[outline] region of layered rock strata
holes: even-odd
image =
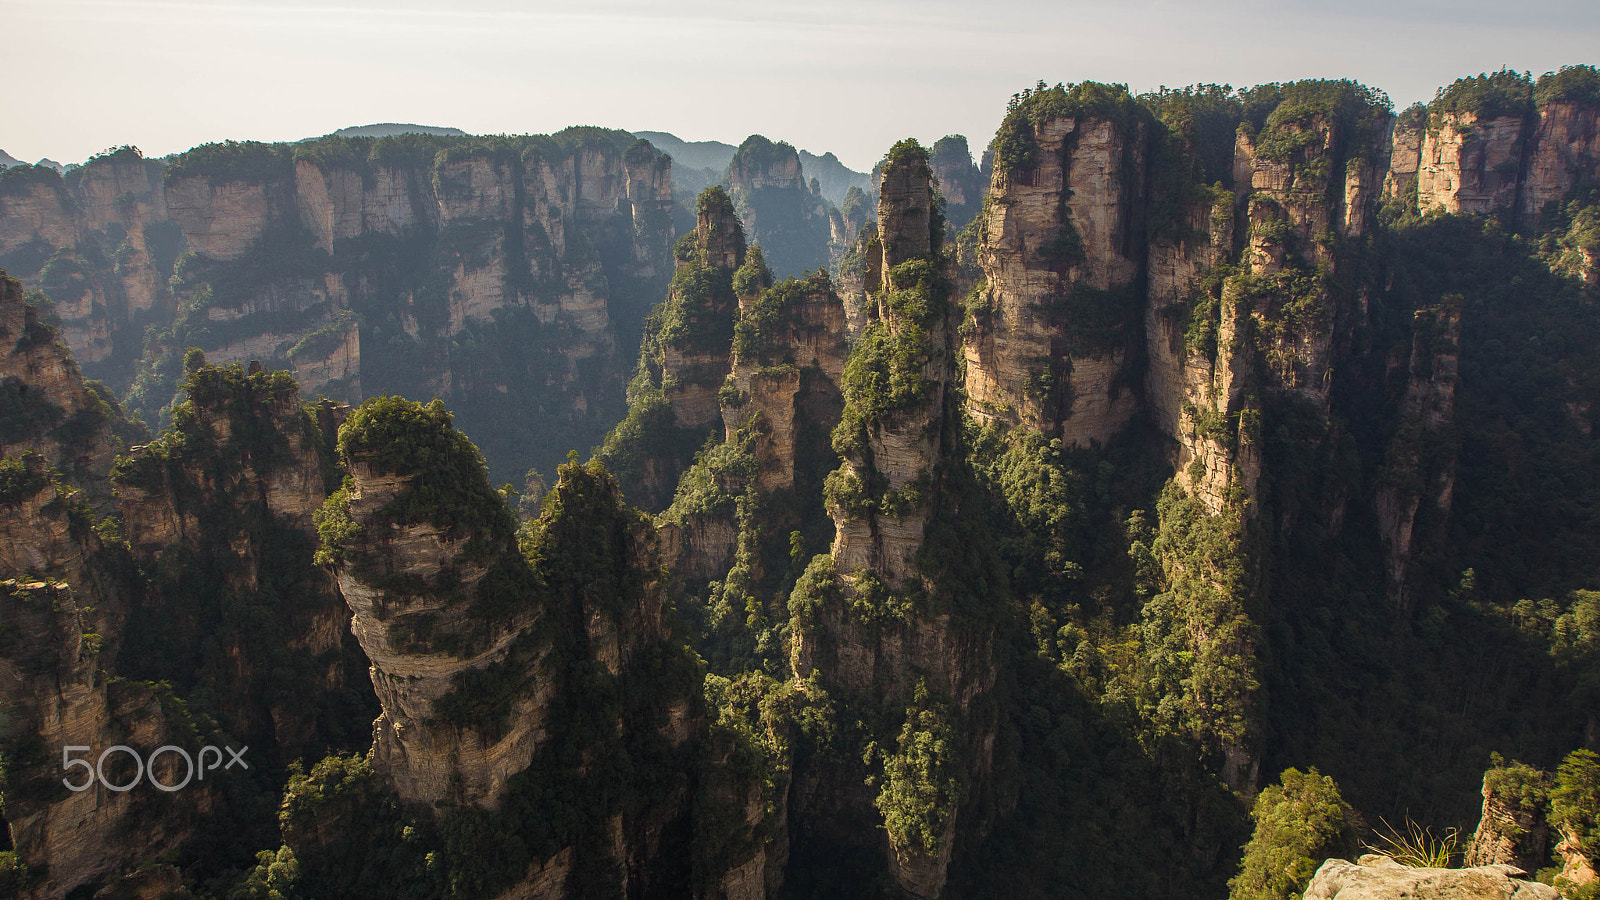
[[[1438,209],[1452,213],[1483,213],[1495,208],[1517,209],[1528,126],[1522,116],[1500,116],[1481,119],[1471,112],[1448,112],[1440,115],[1437,127],[1430,127],[1422,140],[1417,192],[1418,206],[1424,210]]]
[[[352,479],[335,500],[358,536],[337,571],[339,590],[352,613],[351,628],[371,664],[371,678],[383,711],[374,724],[371,758],[403,801],[429,804],[446,801],[494,807],[503,799],[508,779],[527,768],[538,743],[545,738],[545,713],[556,685],[542,668],[543,647],[507,663],[517,639],[532,628],[540,612],[530,597],[488,598],[484,582],[497,558],[522,567],[508,527],[478,529],[452,528],[447,522],[398,518],[399,499],[416,496],[427,473],[384,464],[380,447],[345,451]],[[533,689],[519,693],[504,717],[505,725],[444,720],[435,705],[458,688],[462,678],[487,671],[498,664],[514,665]],[[448,416],[439,406],[427,426],[448,428]],[[486,615],[491,598],[504,613]],[[489,508],[485,516],[509,516],[508,511]],[[457,453],[467,453],[461,442],[450,442]],[[451,463],[473,465],[471,457]]]
[[[1403,865],[1387,857],[1365,856],[1356,864],[1332,858],[1320,867],[1305,891],[1305,900],[1399,900],[1403,898],[1426,900],[1557,900],[1561,895],[1552,887],[1529,880],[1527,873],[1512,866],[1496,865],[1462,869],[1418,868]]]
[[[0,277],[0,376],[0,393],[6,400],[7,418],[0,426],[0,450],[11,457],[34,451],[86,491],[91,502],[104,512],[110,501],[110,486],[106,478],[120,444],[109,428],[118,413],[108,400],[86,386],[77,363],[66,346],[58,341],[56,329],[41,320],[40,310],[25,301],[21,284],[16,279]]]
[[[98,157],[63,177],[47,170],[9,175],[0,186],[0,264],[51,295],[65,340],[92,375],[130,392],[135,412],[155,422],[174,395],[185,348],[199,345],[216,364],[258,359],[292,371],[307,391],[354,402],[369,394],[433,392],[450,398],[469,420],[503,418],[511,408],[572,432],[571,445],[592,441],[622,401],[622,352],[631,356],[645,311],[671,275],[671,159],[625,133],[578,129],[558,136],[491,140],[452,137],[328,138],[302,145],[208,144],[166,163],[144,160],[133,147]],[[491,445],[498,465],[553,464],[558,455],[547,448],[520,450]]]
[[[187,379],[189,400],[175,412],[173,430],[119,461],[114,480],[131,551],[148,576],[149,586],[135,605],[128,646],[136,657],[126,669],[210,697],[231,731],[263,750],[274,747],[287,756],[346,742],[347,720],[371,711],[345,708],[336,697],[365,690],[364,666],[350,635],[350,612],[339,597],[331,575],[312,561],[317,536],[313,519],[338,477],[326,444],[348,410],[328,402],[303,408],[295,382],[286,374],[232,367],[202,366]],[[306,657],[307,665],[284,666],[285,655]],[[240,627],[237,618],[248,609],[250,627]]]
[[[752,135],[743,142],[731,161],[728,172],[728,189],[751,243],[761,245],[768,255],[768,263],[779,276],[799,275],[828,265],[828,245],[834,233],[827,202],[805,177],[797,150],[787,143],[771,141],[759,135]]]
[[[977,419],[1026,424],[1072,444],[1104,443],[1121,430],[1136,410],[1133,359],[1137,356],[1136,333],[1127,327],[1143,306],[1137,283],[1143,263],[1146,167],[1148,124],[1137,114],[1115,118],[1088,111],[1031,122],[1021,140],[1030,151],[1020,165],[996,165],[990,188],[979,259],[984,275],[973,321],[973,333],[963,344],[967,376],[968,409]]]
[[[901,888],[916,897],[936,897],[942,891],[967,789],[989,777],[994,737],[988,726],[967,716],[977,698],[992,689],[996,675],[983,628],[956,622],[949,611],[925,608],[939,562],[922,558],[931,517],[957,517],[957,497],[943,490],[954,432],[954,331],[950,316],[948,274],[943,270],[932,172],[926,151],[909,140],[894,147],[882,172],[878,224],[883,253],[868,306],[871,319],[854,348],[844,376],[845,411],[834,442],[846,462],[828,479],[827,500],[836,533],[831,555],[814,561],[804,580],[815,579],[806,592],[820,594],[815,607],[796,611],[790,650],[791,666],[801,680],[813,677],[848,708],[889,707],[904,711],[900,731],[874,734],[883,754],[872,765],[885,786],[876,801],[849,786],[861,777],[844,766],[798,773],[796,789],[812,799],[797,814],[824,833],[889,812],[891,791],[903,788],[916,727],[940,729],[950,755],[923,762],[936,770],[918,828],[896,819],[884,848],[889,871]],[[891,378],[910,388],[883,393]]]
[[[146,756],[162,745],[177,744],[193,754],[199,749],[193,727],[170,703],[170,694],[146,683],[115,678],[135,585],[129,580],[125,551],[96,531],[97,511],[109,508],[110,411],[83,384],[74,361],[25,301],[16,279],[0,278],[0,338],[11,349],[4,359],[8,412],[0,513],[0,695],[6,715],[0,725],[0,753],[4,754],[5,821],[21,884],[33,896],[54,900],[83,884],[126,870],[133,862],[168,851],[190,835],[198,815],[210,806],[214,797],[202,784],[168,804],[151,803],[152,787],[114,791],[93,778],[85,791],[69,791],[60,780],[67,773],[75,785],[86,783],[77,768],[63,770],[63,747],[94,765],[111,746],[127,746]],[[177,753],[160,756],[147,773],[170,785],[183,781],[184,768]],[[137,775],[126,755],[112,753],[103,770],[112,785],[128,785]],[[73,488],[68,480],[92,486],[93,491]]]

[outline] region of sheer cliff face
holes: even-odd
[[[462,138],[327,139],[302,145],[207,145],[166,164],[142,159],[132,147],[98,158],[63,178],[42,169],[8,177],[0,188],[0,264],[52,296],[64,338],[88,371],[122,391],[135,381],[130,403],[152,422],[173,397],[185,348],[199,345],[216,364],[259,359],[291,370],[306,390],[353,402],[365,395],[392,392],[445,395],[470,423],[530,418],[547,427],[484,446],[497,464],[523,472],[531,461],[549,467],[558,451],[533,444],[545,430],[571,432],[570,446],[592,442],[621,405],[624,375],[644,314],[671,276],[671,159],[619,132],[582,131],[493,142]]]
[[[848,475],[872,496],[898,498],[861,516],[847,504],[837,504],[830,512],[837,528],[833,553],[840,574],[870,570],[900,589],[914,581],[912,557],[920,550],[931,500],[929,494],[942,465],[946,394],[953,386],[952,331],[946,314],[948,289],[939,270],[932,176],[925,152],[918,146],[903,160],[892,160],[884,170],[880,191],[878,232],[882,247],[878,294],[867,301],[877,307],[861,341],[862,367],[904,368],[916,386],[885,404],[882,384],[857,382],[855,389],[846,388],[847,428],[856,432],[844,453]]]
[[[797,445],[798,431],[808,424],[832,425],[826,411],[836,410],[845,361],[848,354],[846,321],[842,302],[824,275],[740,296],[741,324],[736,325],[735,354],[725,383],[738,393],[726,392],[721,411],[727,441],[735,440],[741,428],[751,425],[755,431],[756,486],[762,494],[794,489],[797,466],[813,462],[802,455],[814,450]]]
[[[1594,104],[1565,100],[1553,100],[1541,106],[1527,158],[1521,201],[1520,214],[1525,222],[1534,222],[1550,202],[1560,202],[1574,185],[1600,174],[1600,108]]]
[[[860,791],[862,773],[846,763],[809,769],[798,777],[806,802],[796,814],[824,834],[844,831],[860,817],[889,823],[885,857],[895,882],[916,897],[936,897],[943,889],[966,788],[984,783],[990,769],[994,734],[981,717],[967,718],[975,700],[992,689],[996,675],[985,627],[931,607],[930,594],[952,588],[932,578],[941,563],[921,557],[932,517],[959,517],[958,498],[947,491],[954,417],[954,331],[950,320],[949,281],[939,259],[940,231],[928,154],[912,140],[891,149],[881,180],[878,227],[883,247],[876,290],[868,299],[870,320],[853,349],[843,377],[845,409],[834,439],[845,463],[828,479],[827,500],[836,533],[831,555],[814,561],[796,595],[820,593],[818,601],[790,599],[796,617],[789,652],[795,675],[815,678],[848,709],[891,708],[896,714],[870,737],[881,745],[881,793],[874,799]],[[919,729],[936,729],[949,748],[921,761],[921,775],[909,774]],[[907,816],[897,808],[897,799],[918,777],[930,779],[917,812]]]
[[[762,245],[768,256],[768,263],[779,276],[798,275],[827,265],[829,243],[833,235],[833,225],[827,212],[828,204],[819,193],[813,192],[803,172],[799,155],[791,145],[752,134],[739,148],[729,166],[728,189],[751,244]]]
[[[1451,509],[1455,479],[1454,438],[1450,431],[1454,421],[1461,324],[1459,298],[1445,298],[1437,307],[1419,310],[1413,316],[1413,341],[1407,368],[1409,376],[1400,406],[1401,424],[1389,447],[1386,469],[1374,502],[1387,555],[1389,598],[1397,608],[1407,608],[1407,576],[1416,541],[1419,520],[1423,523],[1425,536],[1436,539],[1443,535],[1443,524]]]
[[[27,574],[16,575],[15,558],[0,560],[8,576],[0,585],[0,613],[8,624],[5,646],[0,648],[0,698],[10,715],[3,741],[7,757],[5,822],[20,862],[40,876],[35,897],[59,898],[75,887],[177,847],[193,831],[195,815],[214,802],[202,784],[168,804],[152,804],[148,785],[138,791],[114,792],[97,785],[76,794],[62,786],[62,747],[91,748],[74,754],[95,763],[103,749],[122,744],[146,755],[160,746],[177,743],[194,752],[192,726],[173,720],[159,692],[146,683],[109,681],[111,656],[126,613],[125,598],[105,588],[105,579],[85,561],[102,549],[92,534],[74,539],[69,502],[57,499],[55,486],[47,482],[37,494],[0,507],[0,534],[4,534],[8,558],[21,551]],[[169,785],[183,782],[187,770],[175,754],[167,754],[147,774]],[[106,777],[116,784],[128,784],[136,775],[126,755],[113,754],[106,764]]]
[[[1414,105],[1395,122],[1392,129],[1389,167],[1384,179],[1383,192],[1385,198],[1413,195],[1421,163],[1421,149],[1427,130],[1427,112],[1419,105]]]
[[[91,764],[105,748],[123,743],[145,753],[175,741],[193,749],[192,725],[171,719],[158,690],[139,682],[113,680],[133,591],[122,548],[104,543],[93,527],[96,503],[103,512],[109,502],[107,474],[113,444],[108,419],[79,379],[76,365],[22,298],[21,286],[12,278],[0,279],[0,338],[7,346],[4,385],[7,396],[4,495],[0,499],[0,617],[6,625],[0,643],[0,700],[7,712],[0,747],[6,758],[4,814],[12,848],[36,879],[37,897],[57,898],[83,883],[174,847],[189,834],[195,813],[212,801],[201,787],[164,809],[135,792],[115,792],[99,787],[73,793],[62,786],[61,747],[92,747]],[[183,767],[173,755],[157,762],[156,775],[171,785],[183,779]],[[135,775],[125,757],[108,761],[107,776],[120,785]],[[69,479],[95,488],[91,492],[67,487]]]
[[[63,178],[41,169],[13,173],[0,188],[0,263],[16,276],[48,291],[62,320],[62,337],[79,361],[90,366],[107,365],[112,354],[137,355],[140,336],[122,333],[128,328],[171,315],[171,296],[166,284],[179,238],[167,211],[160,164],[142,159],[131,147],[96,157]]]
[[[1137,349],[1129,342],[1128,321],[1142,309],[1136,283],[1143,262],[1146,166],[1148,127],[1137,114],[1113,119],[1089,112],[1057,115],[1029,124],[1020,141],[1030,149],[1025,158],[995,166],[979,259],[985,279],[970,338],[964,342],[969,410],[977,419],[1026,424],[1073,444],[1104,443],[1121,430],[1136,409],[1131,365]]]
[[[293,332],[265,331],[236,344],[205,348],[220,362],[246,357],[289,357],[310,391],[323,385],[306,377],[342,347],[327,339],[318,348],[301,349],[300,338],[339,323],[338,311],[353,308],[367,316],[395,314],[403,331],[421,339],[460,332],[474,321],[489,323],[500,309],[530,306],[539,322],[569,327],[575,339],[564,348],[569,362],[613,353],[612,295],[627,286],[609,284],[597,240],[614,216],[624,217],[634,238],[614,264],[617,275],[649,281],[665,274],[671,161],[646,147],[622,152],[610,143],[594,142],[573,147],[531,146],[518,156],[496,149],[451,151],[435,163],[309,155],[295,161],[291,178],[253,183],[210,174],[174,178],[167,191],[173,219],[181,226],[191,250],[214,261],[238,260],[256,252],[275,228],[310,234],[315,246],[336,259],[353,255],[359,271],[363,248],[387,237],[416,245],[416,235],[437,234],[449,251],[441,262],[447,271],[444,285],[372,283],[382,274],[362,272],[339,283],[316,277],[286,284],[245,285],[244,296],[212,297],[210,317],[228,320],[294,310],[306,323]],[[448,367],[430,378],[436,388],[449,389],[459,375]],[[339,372],[332,381],[358,375],[358,365]],[[445,300],[441,308],[429,307],[434,291]]]
[[[1448,212],[1486,212],[1494,208],[1515,208],[1526,139],[1526,124],[1522,116],[1504,116],[1482,119],[1471,113],[1443,113],[1436,128],[1430,127],[1422,142],[1420,167],[1418,175],[1418,203],[1423,210],[1438,208]]]
[[[1436,111],[1422,134],[1416,198],[1420,209],[1470,213],[1509,209],[1525,224],[1535,224],[1550,203],[1562,201],[1573,186],[1600,172],[1600,109],[1593,103],[1570,99],[1548,99],[1524,113],[1493,115],[1451,110]]]
[[[1228,487],[1239,476],[1252,484],[1259,464],[1250,448],[1231,449],[1226,437],[1201,426],[1202,410],[1216,408],[1237,411],[1245,406],[1248,380],[1241,376],[1240,367],[1246,365],[1237,305],[1222,302],[1220,285],[1207,285],[1207,278],[1232,257],[1235,225],[1233,194],[1200,195],[1180,207],[1182,237],[1157,237],[1150,244],[1148,268],[1149,303],[1146,308],[1147,364],[1145,395],[1150,418],[1160,431],[1175,438],[1174,464],[1186,489],[1203,498],[1212,510],[1221,509]]]
[[[0,450],[11,457],[34,451],[88,492],[88,500],[103,512],[109,505],[111,489],[106,479],[118,446],[108,427],[114,411],[104,398],[85,387],[78,364],[58,339],[56,331],[41,321],[39,311],[24,301],[22,287],[15,279],[0,278],[0,377],[0,393],[7,398],[8,420],[0,431]]]
[[[358,651],[349,637],[350,617],[328,573],[314,564],[315,532],[313,518],[336,478],[323,436],[335,430],[344,410],[329,403],[303,409],[294,382],[286,375],[207,366],[187,379],[189,401],[175,412],[172,431],[132,452],[115,470],[115,483],[130,548],[148,576],[147,587],[133,607],[126,672],[171,683],[183,694],[205,693],[230,731],[266,751],[270,747],[291,756],[347,741],[346,720],[366,711],[343,708],[336,698],[347,690],[358,696],[366,686]],[[311,665],[285,667],[283,653],[305,654]]]

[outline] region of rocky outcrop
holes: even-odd
[[[697,228],[676,243],[677,266],[665,299],[651,315],[641,347],[639,369],[629,388],[628,418],[614,428],[597,455],[619,479],[632,502],[647,510],[660,511],[671,503],[678,480],[721,421],[720,392],[728,375],[734,330],[740,302],[734,291],[734,275],[745,263],[746,249],[743,229],[726,192],[718,186],[703,190],[697,202]]]
[[[1551,204],[1564,202],[1572,188],[1600,173],[1600,108],[1592,93],[1593,69],[1578,65],[1540,78],[1537,85],[1511,71],[1459,80],[1443,91],[1431,106],[1421,138],[1416,195],[1419,209],[1459,213],[1483,213],[1495,209],[1509,210],[1525,225],[1536,225]],[[1410,157],[1402,152],[1402,136],[1409,142],[1412,131],[1397,128],[1390,183],[1402,185]]]
[[[561,813],[566,824],[498,897],[570,897],[584,889],[568,882],[575,871],[617,886],[624,895],[661,889],[653,880],[688,867],[667,848],[683,845],[690,799],[686,749],[701,727],[691,698],[698,672],[671,644],[660,552],[649,521],[622,505],[616,483],[599,468],[567,464],[519,548],[512,534],[513,519],[504,502],[488,485],[481,459],[441,406],[387,399],[364,403],[341,430],[340,449],[353,477],[323,508],[325,550],[335,562],[340,589],[354,614],[352,628],[369,658],[382,712],[374,726],[371,765],[402,800],[447,817],[470,805],[494,830],[523,828],[523,841],[546,840],[528,830],[527,810],[549,796],[583,797],[583,804]]]
[[[1451,213],[1482,213],[1494,208],[1516,209],[1528,131],[1526,122],[1521,115],[1481,118],[1470,112],[1447,112],[1439,115],[1437,126],[1430,126],[1421,145],[1421,159],[1418,175],[1418,205],[1424,211],[1438,209]]]
[[[1072,444],[1105,443],[1120,431],[1138,408],[1132,382],[1138,319],[1144,306],[1137,282],[1143,263],[1148,124],[1129,98],[1117,118],[1090,111],[1065,112],[1023,127],[1016,158],[994,166],[979,256],[984,277],[972,323],[972,334],[964,343],[969,411],[978,419],[1026,424]]]
[[[12,848],[27,871],[31,896],[56,900],[75,888],[173,848],[190,834],[196,816],[213,801],[204,784],[167,803],[152,802],[153,787],[118,792],[99,785],[73,792],[62,786],[64,746],[94,765],[111,746],[128,746],[144,756],[168,743],[196,753],[198,736],[155,685],[115,678],[135,584],[122,549],[101,539],[89,493],[66,486],[67,477],[95,487],[102,510],[109,504],[107,473],[112,445],[105,418],[88,418],[83,411],[100,411],[78,376],[76,364],[22,299],[19,284],[0,278],[0,339],[11,349],[5,359],[8,430],[0,504],[0,703],[7,713],[0,725],[0,752],[6,757],[4,814]],[[182,782],[185,770],[177,754],[166,754],[151,767],[165,785]],[[127,784],[136,775],[127,756],[112,753],[104,769],[112,784]],[[82,433],[76,437],[42,429],[61,419]]]
[[[325,441],[347,410],[329,403],[303,410],[294,380],[282,373],[249,372],[236,366],[199,368],[188,380],[189,400],[175,412],[173,429],[120,462],[113,477],[131,551],[148,576],[148,586],[133,606],[126,672],[171,683],[184,694],[205,693],[229,730],[266,752],[270,746],[289,756],[349,743],[356,719],[371,715],[370,709],[346,708],[340,698],[366,687],[359,652],[349,635],[351,617],[328,573],[313,562],[316,534],[313,519],[337,478]],[[285,666],[285,653],[307,658],[308,664]],[[248,626],[238,620],[248,610]]]
[[[1561,202],[1574,185],[1595,178],[1600,172],[1600,105],[1563,99],[1550,101],[1540,106],[1527,158],[1519,212],[1524,222],[1535,223],[1548,204]]]
[[[86,387],[77,363],[67,348],[57,340],[57,330],[40,320],[40,311],[24,300],[22,286],[16,279],[0,276],[0,353],[0,394],[6,401],[5,421],[0,424],[0,451],[11,457],[30,451],[39,453],[49,465],[58,469],[86,491],[90,502],[104,512],[110,505],[110,488],[107,477],[119,445],[110,427],[119,414],[106,399]]]
[[[503,798],[509,778],[526,769],[545,732],[545,715],[556,683],[540,668],[548,648],[513,647],[532,626],[540,610],[516,596],[496,596],[490,591],[528,587],[508,525],[509,511],[488,506],[478,511],[487,525],[476,529],[451,527],[449,518],[404,516],[403,497],[415,504],[422,472],[386,463],[382,447],[354,444],[347,434],[340,442],[351,473],[350,485],[329,502],[355,536],[336,571],[339,589],[352,614],[351,628],[371,664],[371,678],[383,711],[373,726],[372,761],[403,801],[430,804],[445,801],[495,807]],[[510,670],[501,676],[532,687],[498,711],[499,721],[473,721],[445,715],[438,705],[448,696],[457,697],[464,678],[483,677],[496,666]],[[437,404],[417,427],[435,430],[429,437],[453,451],[446,465],[467,467],[467,476],[485,480],[474,449],[450,427],[448,415]],[[512,567],[509,583],[484,582],[496,562]],[[469,502],[495,503],[485,484]]]
[[[944,460],[945,393],[953,389],[953,333],[937,291],[947,291],[937,261],[932,174],[923,148],[902,141],[891,154],[884,172],[880,194],[878,232],[883,251],[876,283],[882,287],[869,301],[873,323],[853,352],[873,355],[872,366],[909,369],[919,388],[899,397],[879,397],[884,385],[861,385],[855,398],[846,387],[846,424],[854,433],[839,482],[880,501],[861,507],[835,493],[830,511],[837,527],[832,556],[841,575],[870,570],[900,590],[915,580],[912,559],[921,547],[931,499],[930,492]]]
[[[676,277],[666,307],[682,327],[664,329],[660,336],[662,382],[678,428],[702,429],[720,419],[717,393],[729,368],[730,343],[739,305],[732,288],[732,274],[744,264],[745,244],[741,223],[727,197],[718,187],[701,194],[691,259],[680,261],[680,275]]]
[[[1480,821],[1466,850],[1463,862],[1468,867],[1503,865],[1526,871],[1536,871],[1543,866],[1548,852],[1550,832],[1542,795],[1548,788],[1547,784],[1539,784],[1540,794],[1535,796],[1531,805],[1515,794],[1499,790],[1492,772],[1485,777],[1482,790],[1483,803]]]
[[[738,430],[750,422],[755,428],[756,485],[763,494],[794,488],[796,463],[806,462],[796,441],[798,429],[821,408],[836,407],[848,349],[844,306],[826,276],[819,274],[805,280],[787,282],[755,294],[740,295],[741,321],[736,327],[735,353],[726,383],[733,390],[726,393],[721,410],[727,439],[733,441]]]
[[[29,896],[58,900],[74,889],[176,847],[193,831],[196,817],[214,802],[207,785],[194,782],[168,803],[152,803],[156,789],[146,780],[126,792],[109,790],[98,782],[78,793],[63,787],[62,747],[85,748],[71,755],[95,764],[109,747],[126,746],[145,757],[161,746],[177,745],[194,755],[200,749],[189,723],[171,718],[159,690],[148,684],[110,680],[109,663],[125,609],[118,596],[97,590],[93,580],[70,580],[71,558],[99,550],[93,540],[60,544],[68,529],[65,504],[56,502],[54,485],[46,485],[39,494],[0,513],[0,532],[13,537],[23,530],[34,532],[29,549],[47,562],[32,574],[0,580],[0,613],[8,627],[4,647],[0,649],[1,699],[9,712],[3,739],[7,759],[5,821],[19,862],[38,877]],[[183,784],[187,771],[178,753],[164,753],[144,775],[170,785]],[[105,775],[112,784],[127,785],[136,775],[127,754],[113,753],[106,759]],[[70,556],[58,565],[48,556],[64,549]],[[85,782],[77,769],[73,784]],[[45,496],[54,510],[43,509]]]
[[[1390,160],[1383,186],[1383,197],[1388,198],[1395,197],[1410,198],[1416,195],[1416,182],[1421,165],[1422,147],[1427,130],[1427,110],[1419,104],[1408,109],[1394,122],[1391,132]]]
[[[1416,868],[1399,864],[1389,857],[1363,856],[1358,864],[1331,858],[1320,867],[1304,893],[1305,900],[1496,900],[1557,900],[1561,896],[1554,888],[1529,880],[1526,872],[1512,866],[1496,865],[1462,869]]]
[[[670,635],[665,618],[661,566],[653,530],[621,505],[615,483],[598,471],[567,465],[530,538],[534,551],[525,559],[513,538],[511,513],[488,484],[481,459],[438,403],[425,407],[395,399],[368,402],[341,430],[340,448],[352,471],[348,487],[328,501],[324,514],[341,592],[353,613],[352,629],[368,657],[382,712],[374,726],[371,760],[404,802],[468,804],[495,810],[505,800],[513,778],[535,767],[538,778],[581,778],[583,773],[550,770],[603,748],[566,748],[574,718],[614,714],[584,707],[591,679],[639,679],[636,668],[658,657]],[[667,744],[678,748],[693,736],[682,687],[669,679],[649,689],[667,692],[645,710],[667,722],[614,721],[591,739],[641,735],[658,728]],[[650,857],[665,823],[686,800],[680,792],[618,838],[620,856]]]
[[[939,191],[944,200],[944,213],[947,234],[953,237],[968,225],[981,210],[987,185],[972,157],[966,137],[962,135],[949,135],[936,142],[930,150],[930,161]]]
[[[833,444],[846,461],[828,480],[826,497],[836,533],[831,555],[815,559],[791,597],[790,666],[801,681],[812,677],[846,708],[904,708],[903,728],[872,734],[879,751],[863,760],[867,773],[843,764],[797,772],[798,818],[817,834],[849,835],[853,822],[888,821],[884,857],[894,881],[913,897],[937,897],[943,889],[967,786],[983,783],[992,769],[994,732],[966,717],[975,701],[993,688],[996,673],[984,627],[955,621],[949,611],[925,608],[939,562],[921,557],[932,517],[957,517],[959,498],[945,491],[954,404],[954,331],[948,304],[949,283],[938,254],[940,224],[934,217],[935,192],[927,152],[913,141],[902,141],[892,149],[882,173],[878,222],[883,252],[868,302],[869,323],[853,348],[844,381],[845,410]],[[917,729],[935,729],[943,742],[934,758],[911,763]],[[901,810],[895,805],[905,792],[921,792],[916,810]],[[883,787],[877,799],[859,789],[864,774]]]
[[[1449,428],[1453,422],[1461,323],[1458,305],[1449,298],[1438,307],[1415,312],[1413,319],[1413,343],[1407,370],[1410,376],[1400,406],[1401,425],[1390,446],[1383,475],[1374,503],[1387,555],[1390,599],[1398,608],[1406,607],[1407,571],[1414,549],[1419,516],[1432,537],[1442,537],[1442,525],[1451,508],[1455,476],[1454,440]]]
[[[779,276],[798,275],[827,265],[832,228],[827,211],[827,202],[807,183],[797,151],[788,143],[771,141],[759,135],[752,135],[743,142],[730,163],[728,173],[728,189],[751,244],[763,246],[768,256],[768,263]]]
[[[1560,882],[1575,888],[1587,886],[1600,879],[1600,873],[1597,873],[1595,860],[1591,859],[1584,853],[1578,836],[1564,828],[1559,830],[1560,838],[1554,849],[1556,860],[1561,863]]]
[[[1233,194],[1204,192],[1180,206],[1181,227],[1168,234],[1159,234],[1150,242],[1147,280],[1149,300],[1146,310],[1147,363],[1145,394],[1148,412],[1157,429],[1174,438],[1173,463],[1183,486],[1217,512],[1224,506],[1230,484],[1253,484],[1259,475],[1259,456],[1256,448],[1229,440],[1211,409],[1236,418],[1248,404],[1249,368],[1237,304],[1224,302],[1223,287],[1212,274],[1232,256],[1235,221]]]

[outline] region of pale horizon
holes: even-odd
[[[560,4],[470,0],[449,11],[402,0],[345,0],[337,6],[316,6],[297,0],[0,0],[11,42],[15,87],[0,105],[0,148],[19,160],[75,163],[108,148],[132,143],[154,158],[218,140],[294,141],[353,126],[392,122],[459,128],[470,133],[550,133],[575,124],[671,133],[687,141],[716,140],[735,145],[756,132],[866,172],[894,141],[912,135],[928,144],[947,134],[964,134],[977,155],[992,137],[1010,95],[1037,82],[1120,81],[1136,93],[1203,82],[1240,86],[1305,78],[1352,78],[1387,92],[1399,110],[1458,78],[1505,67],[1538,75],[1564,65],[1600,62],[1600,7],[1574,0],[1544,0],[1522,6],[1508,23],[1503,4],[1357,1],[1337,10],[1307,3],[1179,3],[1151,0],[1111,11],[1098,5],[1001,0],[976,10],[950,0],[793,4],[774,9],[723,0],[685,0],[669,8],[633,0],[592,3],[576,13]]]

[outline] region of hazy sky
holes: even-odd
[[[130,142],[157,156],[220,139],[294,140],[351,125],[393,121],[454,126],[476,133],[549,132],[575,123],[671,132],[685,139],[737,142],[755,131],[866,169],[899,137],[966,133],[977,152],[992,135],[1010,94],[1038,81],[1123,81],[1136,91],[1208,81],[1242,85],[1309,77],[1352,77],[1387,91],[1401,107],[1459,76],[1507,66],[1539,74],[1567,63],[1600,64],[1600,4],[1592,0],[1370,0],[1305,2],[953,0],[758,3],[753,0],[607,0],[585,3],[496,0],[333,0],[0,0],[8,87],[0,98],[0,148],[21,159],[75,162],[105,148]]]

